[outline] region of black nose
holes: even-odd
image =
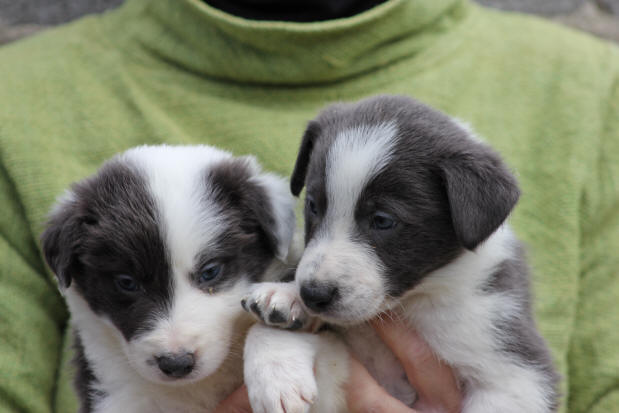
[[[303,301],[308,308],[318,313],[325,311],[332,303],[336,298],[338,294],[338,290],[335,286],[328,284],[306,283],[301,286],[300,294]]]
[[[175,378],[181,378],[187,376],[193,369],[195,361],[193,353],[185,352],[180,353],[168,353],[155,358],[160,369],[167,376]]]

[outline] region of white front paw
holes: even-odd
[[[300,297],[298,295],[297,288],[294,283],[268,282],[255,284],[248,295],[241,302],[243,308],[266,325],[292,330],[297,330],[303,328],[308,324],[309,318],[302,306]]]
[[[293,365],[287,366],[283,365],[279,368],[266,368],[260,373],[258,377],[250,378],[246,376],[246,383],[253,413],[308,413],[316,397],[317,393],[316,383],[313,374],[298,374],[292,370],[285,371],[282,369],[293,369]],[[270,378],[265,375],[272,374]]]
[[[314,374],[314,357],[313,340],[309,334],[270,329],[263,326],[257,325],[252,328],[246,343],[244,369],[245,383],[247,387],[251,406],[254,413],[308,413],[317,396],[317,386]],[[310,339],[304,341],[305,336]]]

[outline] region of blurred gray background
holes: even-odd
[[[97,13],[120,5],[124,0],[0,0],[0,44],[7,43],[49,27],[67,22],[86,14]],[[480,3],[487,6],[507,10],[511,10],[540,15],[558,22],[590,32],[598,36],[612,40],[619,43],[619,0],[475,0]]]

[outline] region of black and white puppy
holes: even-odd
[[[295,196],[306,186],[305,219],[306,248],[298,267],[294,284],[265,283],[255,287],[245,304],[267,324],[288,327],[301,325],[307,313],[339,328],[344,341],[386,389],[409,405],[415,397],[400,365],[365,322],[390,308],[424,338],[439,358],[453,367],[464,393],[463,413],[539,413],[557,410],[557,378],[548,349],[536,329],[531,310],[528,271],[522,247],[505,222],[520,195],[516,180],[496,153],[474,136],[464,124],[407,97],[379,96],[353,104],[333,104],[308,124],[290,184]],[[251,329],[245,350],[245,376],[254,412],[345,412],[341,386],[347,376],[347,359],[342,345],[330,333],[316,335],[272,329],[259,325]]]
[[[252,157],[235,158],[229,153],[207,146],[144,146],[132,149],[106,162],[96,174],[73,185],[54,207],[42,239],[45,258],[58,279],[70,311],[75,334],[77,376],[75,382],[83,413],[209,412],[227,395],[242,383],[242,347],[246,331],[252,322],[239,304],[249,285],[261,280],[279,278],[285,270],[284,263],[295,227],[294,202],[285,180],[262,171]]]

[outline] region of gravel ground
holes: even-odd
[[[86,14],[95,13],[120,5],[124,0],[0,0],[0,44],[7,43],[29,35],[48,27],[70,21]],[[596,35],[619,43],[619,0],[475,0],[486,6],[507,10],[511,10],[540,15],[567,25],[590,32]]]

